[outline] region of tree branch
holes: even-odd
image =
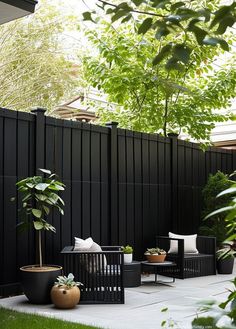
[[[133,9],[129,11],[135,13],[143,14],[151,16],[159,17],[164,18],[168,16],[164,15],[163,15],[150,12],[135,10],[136,9]],[[98,2],[103,3],[101,4],[112,6],[110,7],[118,8],[118,5],[113,4],[103,0],[98,0]]]

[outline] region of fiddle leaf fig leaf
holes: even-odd
[[[35,229],[38,230],[42,230],[44,227],[43,223],[40,221],[34,221],[33,224]]]
[[[33,207],[32,212],[32,214],[37,218],[41,218],[42,214],[42,211],[38,209],[34,209]]]

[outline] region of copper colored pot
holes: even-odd
[[[69,288],[66,286],[56,286],[56,285],[52,287],[51,292],[51,299],[53,303],[57,308],[66,309],[74,308],[79,302],[80,298],[80,289],[76,286]]]
[[[166,254],[158,255],[152,254],[154,255],[146,255],[147,261],[151,263],[159,263],[164,262],[165,258],[166,258]]]

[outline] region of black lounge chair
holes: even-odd
[[[89,304],[110,304],[117,303],[124,304],[124,299],[123,272],[124,256],[119,247],[115,246],[102,246],[102,252],[96,252],[74,251],[72,246],[66,246],[61,252],[63,259],[63,270],[66,275],[71,272],[75,276],[75,280],[82,282],[80,303]]]
[[[156,245],[164,250],[168,251],[170,247],[170,241],[173,240],[177,241],[178,245],[178,251],[176,254],[172,253],[167,255],[166,260],[174,262],[175,264],[174,266],[162,267],[158,267],[158,274],[163,275],[169,277],[182,279],[189,278],[211,275],[216,275],[216,241],[215,237],[197,236],[197,248],[200,254],[184,254],[184,239],[179,239],[162,236],[156,236]]]

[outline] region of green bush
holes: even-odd
[[[226,206],[229,202],[229,196],[227,195],[223,197],[219,198],[216,197],[219,193],[228,188],[232,185],[232,182],[227,175],[219,171],[215,174],[210,174],[207,183],[204,188],[202,192],[203,198],[203,210],[202,214],[203,216],[202,223],[199,229],[199,233],[203,235],[211,236],[215,236],[217,241],[217,246],[220,246],[222,242],[226,239],[228,228],[227,230],[226,224],[224,219],[226,214],[220,213],[215,215],[210,217],[211,218],[205,219],[208,214],[218,209]]]

